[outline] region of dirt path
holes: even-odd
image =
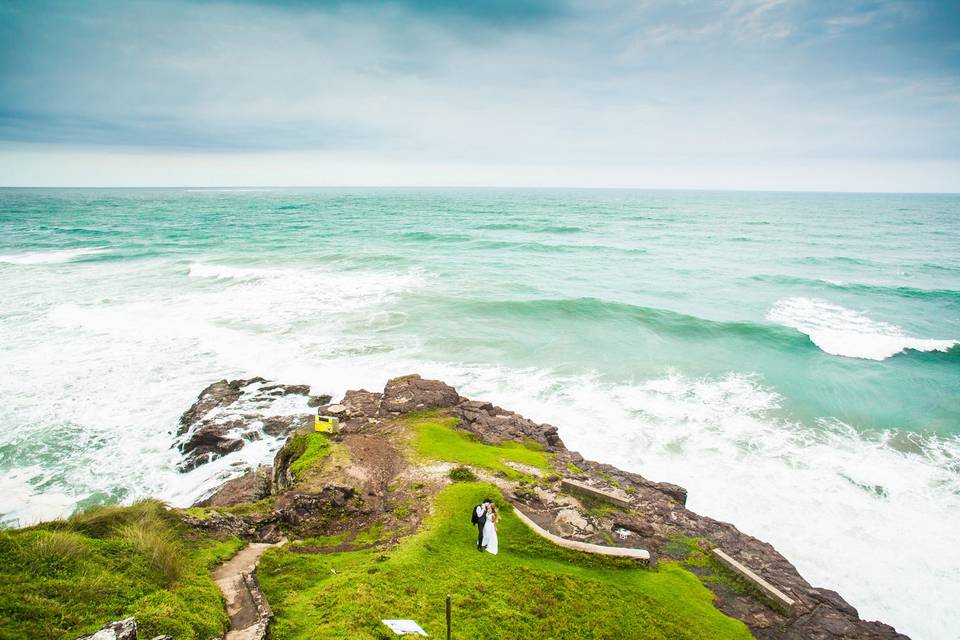
[[[226,601],[226,611],[231,621],[231,628],[224,640],[254,640],[264,637],[262,633],[265,629],[259,608],[244,576],[253,572],[262,554],[269,548],[287,543],[285,539],[278,543],[250,543],[232,558],[218,566],[213,573],[214,582],[220,587]]]
[[[405,465],[402,456],[386,438],[367,435],[350,434],[344,438],[344,444],[349,448],[351,465],[347,472],[352,479],[359,484],[364,499],[372,510],[382,510],[384,498],[388,486]]]

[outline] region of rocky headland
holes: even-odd
[[[565,447],[554,425],[540,424],[488,402],[467,399],[443,382],[411,375],[389,380],[381,393],[354,389],[333,405],[328,396],[310,396],[307,385],[280,385],[260,379],[219,382],[205,389],[193,406],[184,413],[178,438],[186,470],[236,450],[263,432],[289,437],[271,465],[253,469],[226,483],[181,516],[189,525],[212,535],[233,535],[257,543],[337,537],[335,546],[293,545],[300,553],[335,553],[378,545],[388,546],[417,531],[430,512],[432,496],[464,475],[497,487],[506,501],[544,530],[568,540],[609,547],[646,549],[652,556],[650,571],[660,563],[676,562],[693,572],[714,595],[714,605],[725,614],[745,623],[755,638],[802,640],[903,640],[907,638],[882,622],[866,621],[836,591],[810,585],[777,549],[727,524],[686,509],[686,489],[673,484],[655,481],[584,457]],[[545,452],[545,468],[507,460],[499,470],[480,464],[427,459],[410,454],[414,420],[424,415],[441,420],[476,443],[498,447],[520,445]],[[314,410],[340,419],[338,432],[327,437],[332,451],[324,451],[322,464],[296,466],[310,454]],[[787,607],[721,566],[709,554],[715,547],[747,567],[793,602]],[[387,533],[373,542],[359,534],[373,527]]]

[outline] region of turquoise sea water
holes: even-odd
[[[814,584],[836,588],[867,616],[889,621],[916,638],[956,638],[957,612],[904,596],[904,586],[960,596],[960,552],[948,547],[960,524],[960,230],[960,196],[636,191],[285,189],[277,190],[0,190],[0,421],[0,512],[11,523],[69,511],[78,505],[158,494],[182,504],[246,464],[270,457],[268,442],[182,477],[173,471],[172,432],[179,414],[208,382],[224,376],[256,375],[312,384],[316,393],[381,387],[386,378],[413,371],[449,380],[464,392],[557,425],[567,444],[591,457],[689,487],[691,508],[728,521],[778,546]]]

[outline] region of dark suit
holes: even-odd
[[[483,530],[487,519],[485,507],[482,515],[477,518],[478,533],[477,546],[478,550],[482,548]],[[483,503],[474,507],[474,514],[478,508],[484,507]]]

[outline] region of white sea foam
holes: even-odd
[[[263,277],[270,274],[270,270],[246,268],[220,265],[212,265],[201,263],[194,263],[190,265],[188,273],[190,277],[203,278],[228,279],[250,279]]]
[[[98,254],[107,251],[107,247],[100,247],[98,248],[86,248],[53,250],[37,251],[13,254],[8,254],[0,255],[0,263],[23,265],[58,264],[68,262],[81,257]]]
[[[766,316],[770,321],[796,329],[805,334],[822,350],[830,354],[863,359],[884,360],[906,350],[927,351],[946,351],[958,344],[957,340],[918,338],[907,335],[900,327],[885,322],[872,320],[862,312],[851,310],[824,300],[799,297],[778,300]]]

